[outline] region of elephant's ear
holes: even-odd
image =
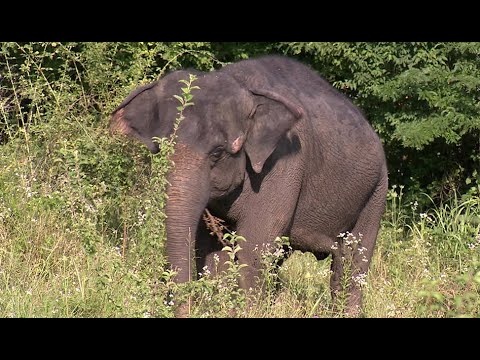
[[[257,173],[261,172],[265,162],[272,153],[281,137],[292,127],[297,120],[303,116],[304,112],[301,106],[294,100],[293,96],[286,96],[270,90],[260,89],[249,89],[255,96],[255,106],[250,115],[253,121],[244,146],[247,153],[250,159],[253,170]]]
[[[144,85],[138,87],[131,92],[122,102],[116,109],[112,111],[111,115],[113,115],[118,111],[126,106],[135,98],[140,94],[145,91],[157,85],[157,81],[154,81],[154,82]]]
[[[126,98],[112,113],[109,126],[111,133],[119,133],[125,135],[134,137],[141,141],[148,147],[151,152],[155,153],[159,151],[158,144],[152,141],[153,131],[157,129],[160,125],[158,114],[158,97],[154,89],[158,82],[152,82],[152,83],[140,86],[131,92]]]

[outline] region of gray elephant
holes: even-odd
[[[190,249],[195,248],[197,269],[206,265],[213,269],[214,253],[224,259],[220,243],[212,238],[201,217],[205,209],[228,223],[231,230],[246,238],[237,254],[239,263],[244,264],[240,285],[245,289],[255,288],[261,266],[261,254],[255,248],[272,243],[277,236],[288,236],[293,249],[312,252],[319,260],[332,255],[331,291],[334,297],[342,288],[341,277],[344,272],[345,242],[348,236],[338,237],[342,233],[351,233],[350,238],[361,239],[361,247],[352,253],[347,309],[350,314],[359,314],[362,304],[361,286],[355,277],[364,277],[368,271],[385,205],[388,182],[387,167],[382,143],[359,109],[308,66],[296,60],[278,55],[270,55],[237,62],[211,72],[177,70],[152,83],[135,89],[112,114],[110,125],[111,130],[138,138],[154,153],[160,149],[151,137],[165,137],[172,133],[179,103],[173,96],[182,94],[180,80],[189,78],[189,73],[193,73],[199,78],[193,83],[201,89],[192,90],[194,106],[187,107],[177,132],[178,136],[173,160],[175,165],[169,176],[168,200],[166,206],[167,255],[170,265],[178,271],[176,282],[185,282],[191,279]]]

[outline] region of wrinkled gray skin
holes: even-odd
[[[247,239],[238,255],[239,262],[249,266],[243,268],[241,286],[246,289],[255,288],[260,265],[262,244],[271,244],[277,236],[289,236],[292,248],[312,252],[320,260],[332,254],[331,288],[333,297],[341,288],[340,280],[343,270],[341,238],[337,235],[347,231],[362,237],[363,254],[353,252],[354,276],[367,272],[374,248],[381,218],[384,212],[387,187],[387,168],[381,141],[357,107],[308,67],[292,59],[279,56],[267,56],[238,62],[208,73],[180,70],[170,73],[156,82],[134,90],[112,114],[111,129],[138,138],[153,152],[159,151],[151,137],[165,137],[171,134],[179,103],[172,95],[182,95],[180,79],[188,79],[189,72],[198,75],[198,80],[193,84],[201,88],[192,91],[194,106],[187,107],[178,131],[178,138],[174,156],[175,168],[169,175],[168,201],[166,206],[167,254],[170,265],[178,271],[177,282],[190,281],[192,265],[189,250],[195,247],[198,272],[205,264],[213,272],[214,254],[218,254],[222,264],[226,256],[217,240],[210,236],[201,217],[206,207],[216,216],[225,220],[230,228]],[[350,281],[347,311],[358,315],[362,302],[361,289],[355,281]]]

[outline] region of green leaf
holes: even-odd
[[[237,245],[234,250],[233,253],[234,251],[234,255],[235,254],[239,251],[243,249],[241,247]]]
[[[172,95],[183,105],[184,103],[184,99],[178,95]]]

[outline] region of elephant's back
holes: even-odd
[[[286,92],[299,99],[307,96],[313,97],[320,92],[325,93],[332,92],[332,95],[336,95],[336,90],[317,72],[308,65],[289,57],[278,55],[269,55],[265,56],[243,60],[226,66],[219,71],[226,72],[248,88],[265,88],[272,89],[281,93]]]

